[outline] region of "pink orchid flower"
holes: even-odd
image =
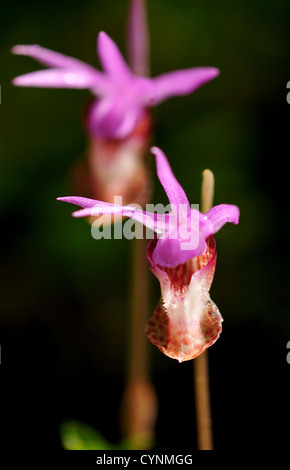
[[[15,78],[13,82],[17,86],[90,89],[93,97],[84,114],[85,124],[88,135],[86,150],[74,164],[71,172],[73,192],[79,195],[112,203],[116,194],[121,195],[124,204],[137,203],[143,207],[150,199],[152,190],[151,177],[147,165],[147,154],[151,139],[152,129],[152,117],[151,108],[168,98],[179,95],[187,95],[208,81],[216,77],[220,71],[213,67],[192,68],[169,73],[150,79],[149,52],[149,39],[146,9],[146,2],[142,0],[130,0],[127,27],[127,46],[129,65],[125,61],[118,48],[109,36],[103,32],[99,33],[97,41],[97,49],[103,72],[91,66],[71,57],[34,45],[18,45],[13,47],[12,53],[28,56],[51,68],[26,74]],[[108,215],[106,223],[111,224],[112,218]]]
[[[197,209],[191,207],[183,189],[177,181],[163,152],[155,146],[151,150],[156,157],[157,175],[168,197],[172,211],[166,214],[158,214],[129,206],[116,205],[90,199],[75,196],[57,198],[60,200],[79,205],[82,209],[72,213],[73,217],[84,217],[100,215],[120,215],[131,218],[155,231],[155,238],[148,243],[147,256],[150,268],[160,282],[161,288],[161,299],[152,317],[148,322],[145,330],[148,337],[164,354],[181,362],[195,358],[216,341],[220,334],[222,318],[217,307],[210,298],[209,291],[214,275],[216,260],[216,246],[213,236],[227,221],[237,225],[239,221],[239,208],[234,205],[223,204],[215,206],[205,214],[200,213]]]
[[[191,68],[172,72],[152,78],[137,75],[132,72],[113,40],[104,32],[100,32],[97,41],[97,47],[98,55],[104,71],[102,72],[89,65],[78,60],[36,45],[17,45],[12,48],[12,53],[31,57],[51,68],[30,73],[14,78],[13,84],[18,86],[35,87],[89,89],[96,98],[91,105],[87,117],[87,123],[90,133],[105,138],[123,139],[131,133],[137,124],[143,117],[147,109],[156,105],[171,97],[181,95],[188,95],[207,82],[215,78],[219,73],[218,69],[211,67],[203,67]],[[138,50],[143,48],[143,42],[138,49],[136,45],[137,52],[132,52],[136,57]]]

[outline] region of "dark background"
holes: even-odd
[[[0,49],[1,72],[0,139],[1,284],[0,340],[2,357],[0,366],[1,426],[7,443],[15,447],[60,449],[59,425],[66,419],[77,419],[98,429],[112,444],[120,441],[118,411],[123,388],[128,337],[129,275],[130,240],[93,240],[86,220],[75,220],[70,216],[72,207],[56,202],[56,197],[72,194],[69,170],[85,149],[86,137],[81,121],[84,104],[90,96],[88,91],[17,88],[10,85],[13,77],[42,67],[30,59],[11,55],[10,50],[14,44],[38,44],[99,66],[95,50],[97,33],[103,29],[117,42],[124,54],[127,1],[108,0],[52,1],[46,4],[32,1],[7,3],[0,9],[2,19]],[[288,220],[289,179],[287,166],[290,116],[286,85],[290,77],[290,3],[286,0],[219,1],[148,0],[151,43],[151,76],[171,70],[199,65],[219,67],[221,75],[189,97],[169,100],[155,109],[155,133],[153,141],[164,150],[191,203],[199,203],[202,170],[209,167],[214,173],[216,181],[215,203],[234,203],[240,207],[241,217],[239,226],[227,225],[216,235],[218,262],[211,294],[224,319],[222,336],[209,350],[214,440],[216,450],[283,449],[288,445],[290,366],[286,360],[289,329]],[[163,355],[151,344],[152,378],[158,394],[159,410],[156,432],[157,446],[196,448],[196,440],[192,362],[179,364]],[[154,202],[167,202],[162,189],[155,176]],[[159,297],[159,284],[152,274],[152,312]]]

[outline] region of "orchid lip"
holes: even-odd
[[[214,274],[216,261],[216,246],[212,236],[208,239],[205,253],[191,261],[172,268],[166,268],[156,265],[153,257],[156,247],[156,239],[150,242],[147,249],[147,255],[150,269],[160,282],[161,292],[161,299],[156,308],[154,313],[147,323],[145,332],[149,340],[167,356],[181,362],[193,359],[201,354],[217,340],[222,330],[221,326],[223,319],[217,307],[210,298],[209,293]]]

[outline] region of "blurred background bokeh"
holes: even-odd
[[[0,369],[1,425],[8,443],[54,449],[62,448],[59,430],[61,423],[69,419],[78,420],[95,428],[112,444],[120,441],[119,408],[124,385],[129,333],[130,240],[93,240],[88,222],[71,218],[73,206],[55,201],[57,196],[72,195],[70,169],[85,150],[86,136],[81,117],[90,95],[88,91],[16,88],[11,85],[12,77],[41,68],[33,59],[11,55],[10,50],[14,44],[38,44],[99,66],[96,50],[96,34],[103,29],[115,40],[126,55],[125,32],[128,0],[99,0],[34,2],[7,2],[1,9],[0,75],[1,93],[0,117],[1,302],[0,321],[1,364]],[[285,447],[288,442],[290,367],[286,360],[286,344],[290,340],[288,288],[289,282],[287,239],[288,215],[287,208],[289,180],[287,167],[290,115],[286,86],[290,78],[290,4],[288,0],[219,1],[147,0],[151,43],[151,75],[193,66],[217,66],[221,75],[188,97],[171,99],[155,109],[154,143],[164,150],[191,203],[199,203],[202,170],[209,167],[216,175],[215,203],[234,203],[241,208],[240,226],[227,225],[216,236],[218,260],[211,296],[219,308],[224,319],[222,336],[209,350],[214,442],[216,449],[244,449],[258,446]],[[152,379],[158,395],[159,407],[156,429],[156,446],[174,449],[186,446],[196,449],[196,437],[192,362],[179,363],[166,357],[150,343]],[[167,202],[162,188],[154,175],[154,202]],[[159,299],[159,284],[152,274],[152,312]]]

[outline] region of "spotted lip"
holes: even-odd
[[[209,290],[213,279],[216,261],[216,248],[214,239],[211,235],[207,241],[207,249],[204,254],[174,268],[162,268],[152,263],[152,255],[157,240],[150,242],[147,251],[147,256],[151,270],[159,280],[161,285],[162,296],[153,315],[146,324],[145,332],[149,340],[161,350],[164,354],[181,362],[193,359],[199,355],[217,340],[221,332],[222,318],[217,307],[209,297]]]

